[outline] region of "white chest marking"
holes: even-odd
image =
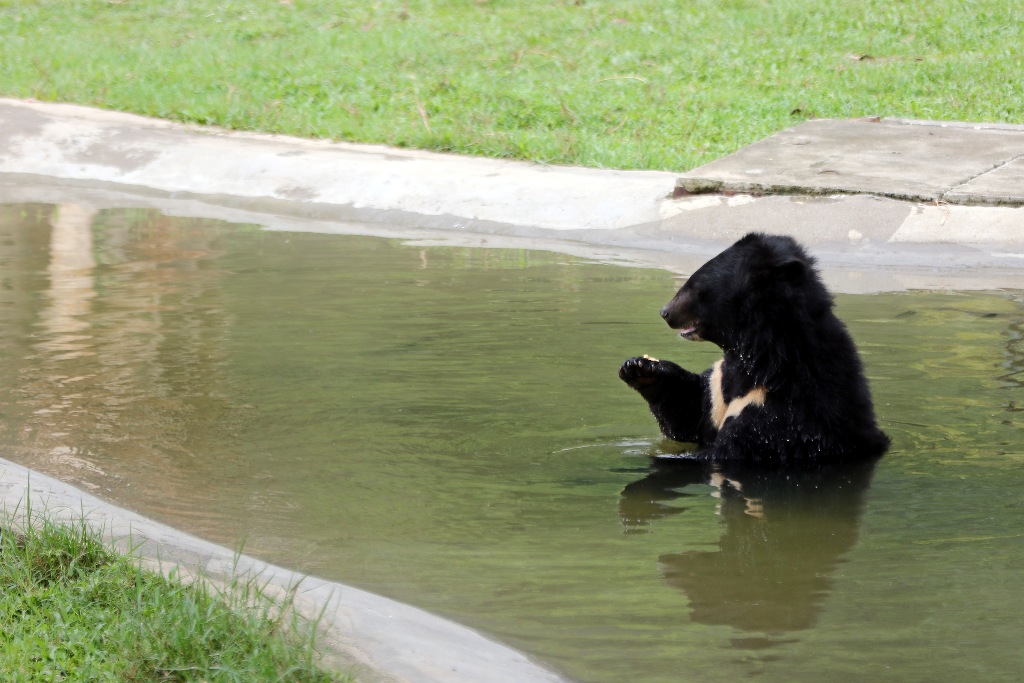
[[[738,416],[748,405],[762,406],[766,400],[767,391],[765,387],[756,387],[750,390],[747,394],[733,399],[726,404],[722,388],[722,369],[723,359],[716,362],[713,367],[709,382],[711,393],[711,419],[716,429],[720,429],[727,419]]]

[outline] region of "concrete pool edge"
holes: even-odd
[[[358,680],[386,683],[475,683],[484,680],[496,683],[565,683],[568,679],[534,662],[523,654],[486,637],[469,628],[408,605],[349,586],[312,577],[278,567],[206,541],[110,503],[52,477],[0,458],[0,513],[24,525],[29,507],[33,518],[65,523],[84,519],[119,550],[132,550],[133,555],[152,568],[179,566],[186,575],[199,575],[222,584],[234,577],[252,577],[272,595],[294,591],[296,610],[304,617],[321,622],[320,648],[327,664],[336,669],[355,673]]]
[[[0,99],[0,183],[50,182],[142,203],[176,215],[203,215],[262,224],[272,229],[301,230],[300,222],[315,223],[317,231],[389,235],[435,243],[549,249],[614,262],[687,272],[749,230],[793,235],[809,246],[837,291],[850,293],[930,288],[973,289],[1024,288],[1024,207],[951,204],[940,201],[905,201],[857,190],[823,195],[818,187],[761,196],[727,192],[677,196],[678,173],[577,168],[232,131],[181,124],[81,106]],[[876,175],[876,185],[884,189],[894,173],[903,173],[941,199],[946,177],[929,172],[945,162],[925,145],[906,150],[912,162],[895,169],[878,165],[877,158],[839,134],[863,122],[839,121],[817,145],[775,145],[800,152],[799,163],[809,165],[835,145],[852,159],[848,183]],[[980,167],[991,159],[973,159],[972,136],[992,134],[972,127],[921,122],[904,130],[940,131],[957,142],[956,152]],[[764,147],[759,143],[722,160],[743,169],[746,155]],[[1024,138],[1024,129],[998,132]],[[717,167],[718,161],[684,175]]]
[[[665,270],[680,276],[691,272],[752,226],[709,223],[706,235],[696,237],[659,224],[609,230],[560,231],[473,220],[456,229],[443,225],[456,219],[450,216],[425,217],[400,210],[384,211],[267,199],[262,201],[234,197],[165,192],[123,184],[0,172],[0,203],[80,204],[97,209],[148,209],[179,218],[215,219],[238,224],[255,224],[268,230],[368,236],[395,239],[416,246],[478,247],[552,251],[601,263]],[[996,246],[921,243],[915,244],[866,243],[855,247],[826,239],[808,240],[806,235],[775,226],[774,233],[793,234],[809,244],[829,287],[835,292],[855,294],[935,289],[970,290],[1024,289],[1024,248],[1009,247],[1010,253],[999,253]],[[840,216],[871,216],[877,211],[890,213],[898,201],[859,196],[844,198]],[[829,204],[808,202],[797,209],[812,216],[831,210]],[[763,200],[792,202],[791,198],[770,197]],[[1001,209],[1019,211],[1024,222],[1024,209]],[[841,220],[832,230],[845,227]]]

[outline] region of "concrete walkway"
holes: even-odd
[[[834,290],[853,292],[930,288],[1024,288],[1024,127],[889,121],[810,121],[690,173],[632,172],[571,168],[215,130],[74,106],[0,99],[0,202],[74,202],[96,207],[151,207],[171,215],[208,217],[263,225],[269,229],[360,234],[402,238],[420,243],[549,249],[610,262],[660,267],[686,274],[747,231],[760,230],[792,235],[811,247]],[[407,606],[342,585],[308,578],[233,553],[106,503],[58,481],[0,459],[0,500],[8,511],[23,510],[30,493],[34,507],[62,520],[84,513],[121,543],[130,534],[146,558],[178,562],[222,579],[234,571],[256,574],[284,590],[301,582],[300,601],[312,614],[326,605],[333,647],[364,670],[363,680],[412,681],[557,681],[562,679],[515,652],[472,631]]]
[[[580,169],[200,128],[76,106],[0,99],[0,201],[78,200],[97,206],[148,206],[175,215],[196,215],[261,224],[274,229],[374,234],[433,243],[511,246],[556,250],[604,260],[688,272],[746,232],[757,230],[793,235],[812,248],[836,291],[858,292],[928,288],[1024,288],[1023,127],[891,121],[810,121],[687,174]]]

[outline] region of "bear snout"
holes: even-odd
[[[694,294],[690,289],[683,287],[660,311],[661,316],[671,328],[679,332],[680,336],[691,341],[705,341],[701,330],[702,324],[694,309],[696,303]]]
[[[660,315],[672,329],[688,329],[696,326],[697,322],[692,313],[692,294],[688,291],[681,291],[660,310]]]

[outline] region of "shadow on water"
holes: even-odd
[[[668,585],[684,592],[689,598],[692,621],[710,625],[727,625],[743,631],[775,635],[814,627],[832,587],[831,573],[856,543],[865,497],[877,459],[846,465],[819,466],[804,470],[770,468],[738,463],[702,463],[679,458],[656,458],[647,476],[624,487],[618,509],[627,532],[641,530],[663,518],[688,511],[686,500],[698,494],[690,489],[705,484],[719,501],[716,509],[724,530],[714,550],[690,550],[662,555],[659,560],[661,574]],[[775,644],[769,639],[733,639],[735,646],[756,647]]]

